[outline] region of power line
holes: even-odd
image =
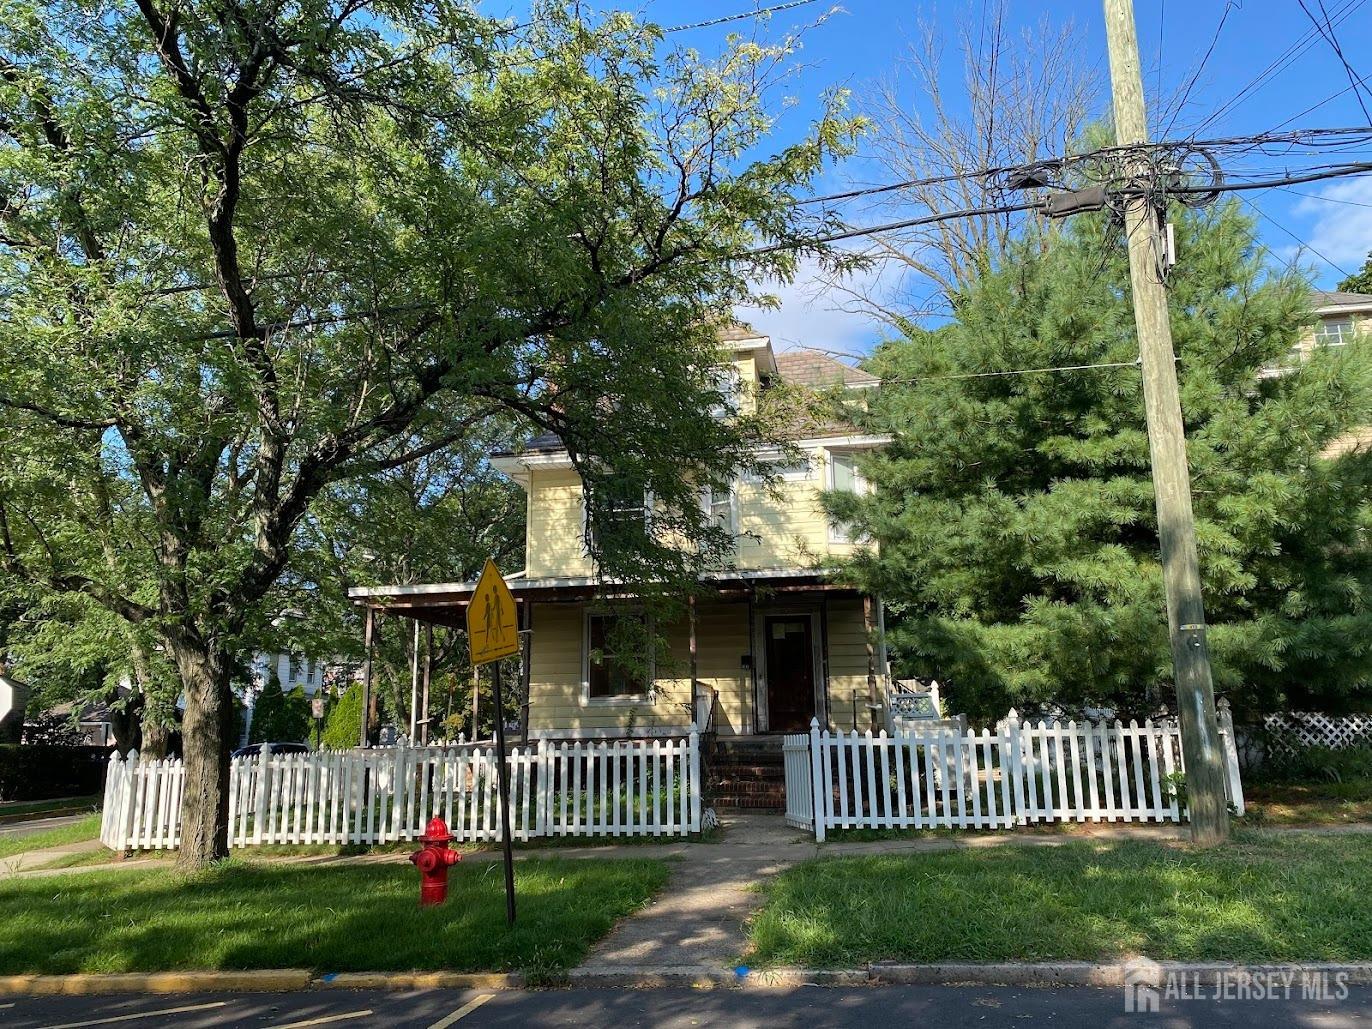
[[[1184,88],[1180,99],[1177,103],[1162,135],[1170,135],[1177,119],[1183,111],[1192,91],[1215,49],[1230,12],[1236,7],[1234,0],[1228,0],[1213,34],[1209,45],[1194,73],[1190,77]],[[1159,62],[1159,83],[1161,74],[1161,56]]]
[[[1316,41],[1318,33],[1312,28],[1301,36],[1224,103],[1216,109],[1192,131],[1195,135],[1242,103],[1274,76],[1283,71],[1308,50]],[[1338,25],[1367,2],[1364,0],[1349,0],[1329,19],[1332,25]]]
[[[964,380],[995,377],[1004,377],[1035,374],[1062,373],[1097,369],[1140,368],[1140,361],[1136,358],[1134,361],[1097,363],[1068,366],[1058,366],[970,373],[944,374],[898,378],[881,378],[880,386],[910,384],[929,381]]]
[[[1259,215],[1295,241],[1301,247],[1308,250],[1344,276],[1347,277],[1351,274],[1315,248],[1264,211],[1246,197],[1240,197],[1241,201],[1245,203]]]
[[[697,22],[679,25],[663,29],[663,33],[672,33],[710,27],[737,21],[766,16],[815,3],[818,0],[789,0],[791,1],[772,6],[733,14]]]
[[[1372,122],[1372,116],[1363,100],[1359,86],[1360,80],[1346,58],[1334,32],[1332,24],[1329,24],[1329,17],[1322,0],[1318,0],[1320,10],[1325,18],[1326,25],[1322,26],[1304,0],[1298,0],[1299,5],[1329,44],[1343,67],[1365,117]]]

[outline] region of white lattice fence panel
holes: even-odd
[[[1325,747],[1335,749],[1372,745],[1372,715],[1349,715],[1337,716],[1308,712],[1269,713],[1264,720],[1265,727],[1271,735],[1271,746],[1289,752],[1306,747]]]

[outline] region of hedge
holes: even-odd
[[[110,752],[107,748],[90,746],[62,746],[43,744],[0,744],[0,801],[21,801],[94,794],[102,792]]]

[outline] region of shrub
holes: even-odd
[[[1289,751],[1278,750],[1271,752],[1255,771],[1257,780],[1275,783],[1311,783],[1342,782],[1363,779],[1372,780],[1372,746],[1360,746],[1337,748],[1311,746]]]
[[[298,686],[288,693],[283,691],[279,680],[274,676],[264,687],[255,704],[249,739],[249,743],[270,742],[305,742],[308,738],[310,730],[309,704],[302,688]]]
[[[98,747],[34,744],[14,745],[0,745],[0,801],[33,800],[98,793],[102,788],[109,755],[108,749]]]
[[[332,749],[347,749],[358,746],[361,729],[362,707],[362,688],[354,683],[329,707],[324,725],[321,746]]]

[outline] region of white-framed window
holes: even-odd
[[[1347,316],[1322,319],[1316,326],[1314,336],[1315,342],[1317,346],[1334,347],[1343,346],[1351,342],[1355,334],[1353,319]]]
[[[728,487],[717,487],[707,486],[701,492],[701,511],[711,526],[718,528],[732,536],[736,536],[739,530],[738,525],[739,521],[737,495],[736,490],[731,483]]]
[[[303,657],[297,654],[290,654],[288,658],[288,671],[287,680],[290,684],[299,680],[304,666],[304,661]]]
[[[858,465],[860,452],[849,450],[830,450],[828,456],[828,490],[839,492],[850,492],[861,496],[869,493],[869,485]],[[853,543],[852,527],[849,523],[831,522],[829,528],[829,538],[832,543]]]
[[[607,487],[607,501],[604,516],[612,533],[616,527],[640,525],[645,533],[649,530],[653,503],[652,492],[627,489],[616,483]],[[584,536],[588,549],[593,541],[595,528],[591,516],[591,507],[587,497],[583,496]]]
[[[731,365],[720,365],[710,370],[710,385],[721,394],[721,401],[711,406],[711,413],[714,418],[723,419],[737,416],[741,409],[742,379],[738,369]]]
[[[771,473],[781,482],[797,482],[810,481],[813,477],[813,458],[811,453],[805,452],[794,458],[783,458],[779,456],[769,456],[761,458],[769,464]],[[759,484],[764,481],[762,476],[750,473],[747,477],[747,481],[753,484]]]
[[[616,651],[623,642],[616,630],[621,619],[634,619],[638,635],[646,638],[648,625],[644,615],[598,613],[587,611],[584,618],[583,637],[583,675],[584,695],[587,702],[628,702],[642,700],[648,694],[648,682],[651,678],[652,657],[650,652],[644,661],[626,662]]]

